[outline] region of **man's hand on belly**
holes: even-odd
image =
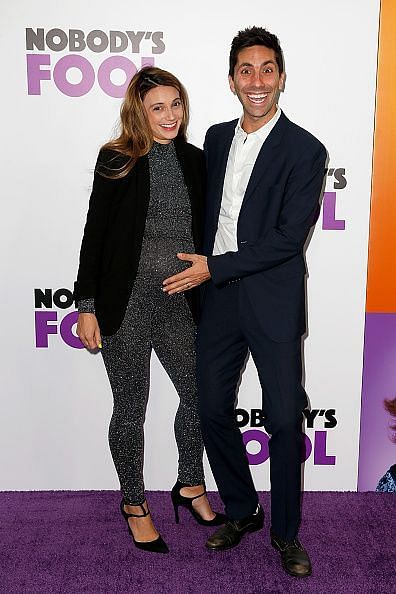
[[[169,295],[186,291],[198,286],[211,278],[211,276],[207,264],[207,257],[202,255],[181,253],[177,253],[177,257],[181,260],[191,262],[191,266],[182,272],[168,278],[163,281],[163,291],[169,294]]]

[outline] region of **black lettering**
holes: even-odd
[[[334,177],[338,181],[334,182],[334,189],[343,189],[346,187],[347,183],[345,176],[345,168],[337,168],[334,173]]]
[[[52,308],[52,290],[50,289],[45,289],[44,291],[41,289],[34,289],[35,308],[41,308],[43,307],[48,308]]]
[[[32,50],[36,49],[40,51],[45,51],[44,36],[44,29],[40,28],[35,31],[31,28],[26,28],[26,50]]]
[[[66,34],[62,29],[54,28],[47,32],[46,37],[46,43],[47,47],[53,51],[62,51],[67,47],[68,43],[68,38]],[[54,40],[59,37],[59,41]]]
[[[62,309],[66,309],[72,305],[74,300],[72,292],[68,289],[64,288],[60,288],[54,292],[53,299],[54,303],[58,308]]]
[[[109,35],[110,37],[110,52],[115,53],[123,52],[127,49],[128,45],[128,38],[126,34],[120,31],[110,31]]]
[[[165,50],[165,45],[163,41],[163,32],[159,31],[157,31],[152,34],[152,41],[153,41],[155,45],[153,45],[152,49],[152,53],[155,54],[160,54],[164,52]]]
[[[86,42],[89,49],[94,52],[99,53],[104,51],[108,48],[109,40],[107,36],[103,31],[99,30],[92,30],[87,36]],[[99,43],[95,43],[96,38],[100,40]]]
[[[251,421],[250,426],[253,427],[263,427],[264,425],[264,420],[265,418],[262,409],[252,409],[251,412]]]
[[[335,416],[336,410],[334,409],[328,409],[325,414],[326,422],[324,423],[324,427],[330,429],[336,427],[337,423],[336,417]]]
[[[73,30],[69,30],[69,50],[73,52],[82,51],[85,49],[86,45],[84,37],[85,37],[84,32],[84,31],[76,29],[76,30],[71,29]]]
[[[249,421],[249,412],[243,409],[235,409],[236,422],[237,422],[238,427],[243,427],[248,425]],[[241,421],[240,419],[239,421],[238,417],[242,417]]]
[[[303,411],[304,416],[306,417],[307,425],[308,428],[313,428],[314,424],[314,420],[320,411],[317,409],[312,409],[310,412],[308,408]]]
[[[125,31],[128,36],[131,42],[132,48],[132,53],[139,53],[140,49],[140,44],[144,36],[145,32],[143,31],[139,31],[135,33],[134,31]]]

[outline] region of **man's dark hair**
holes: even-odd
[[[282,74],[284,70],[284,66],[283,55],[278,38],[264,28],[254,26],[238,32],[232,41],[229,59],[229,75],[233,78],[239,52],[243,49],[257,45],[266,47],[274,50],[277,66],[278,64],[279,74]]]

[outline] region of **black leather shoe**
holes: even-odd
[[[306,577],[311,575],[312,571],[312,566],[308,554],[298,539],[296,537],[292,542],[285,541],[276,535],[271,530],[271,544],[276,550],[280,552],[282,567],[289,575],[296,577]]]
[[[217,530],[206,542],[206,547],[212,550],[226,550],[234,547],[238,545],[243,535],[249,532],[254,532],[263,528],[264,518],[264,513],[261,505],[258,505],[256,512],[240,520],[227,520],[226,524]]]

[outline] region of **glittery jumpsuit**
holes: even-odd
[[[176,258],[176,252],[195,253],[192,234],[190,201],[173,143],[167,144],[155,143],[148,155],[150,175],[150,198],[138,270],[124,319],[118,331],[113,336],[102,336],[102,354],[113,393],[114,407],[109,429],[109,444],[125,501],[132,505],[140,504],[145,500],[143,476],[144,436],[143,428],[149,389],[150,359],[153,348],[176,389],[180,400],[174,423],[174,427],[179,456],[178,479],[186,484],[195,485],[205,482],[202,462],[203,448],[198,415],[195,370],[195,344],[196,328],[184,294],[168,295],[162,291],[162,280],[182,270],[187,266]],[[82,301],[79,305],[79,311],[87,311]]]

